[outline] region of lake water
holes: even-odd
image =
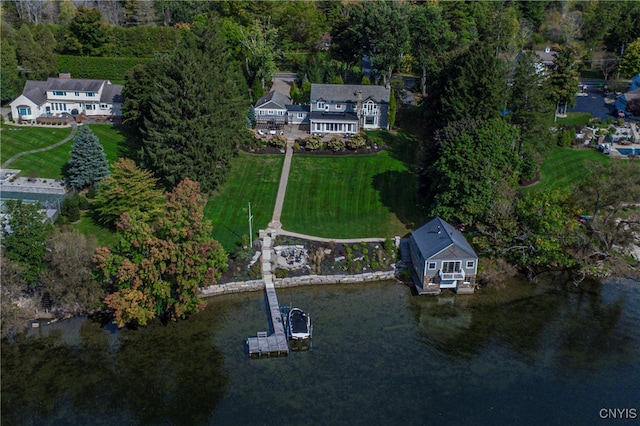
[[[640,284],[636,282],[613,282],[576,288],[572,285],[513,283],[502,289],[483,289],[472,296],[414,297],[407,286],[391,283],[302,287],[278,291],[280,303],[297,305],[310,313],[315,330],[311,351],[292,352],[289,357],[249,360],[243,339],[268,328],[264,294],[250,293],[213,298],[205,311],[187,321],[121,332],[81,318],[33,330],[30,335],[2,345],[2,424],[118,424],[190,425],[203,424],[472,424],[593,424],[602,422],[600,409],[623,409],[640,414]]]

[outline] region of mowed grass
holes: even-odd
[[[17,159],[8,166],[13,169],[20,169],[22,177],[34,176],[45,178],[59,179],[63,177],[63,170],[70,158],[70,154],[73,146],[73,138],[66,143],[47,151],[25,155]],[[4,159],[5,149],[15,153],[49,146],[59,142],[70,134],[71,130],[67,128],[21,127],[21,131],[8,131],[3,128],[2,150]],[[120,127],[107,124],[93,124],[89,127],[98,137],[105,150],[107,158],[110,163],[127,152],[126,137]],[[20,134],[20,138],[12,136],[5,140],[5,132]],[[31,142],[31,147],[22,142],[22,138]],[[56,130],[56,133],[49,133]]]
[[[609,157],[593,149],[585,148],[566,148],[556,147],[543,162],[540,172],[541,174],[541,180],[537,183],[524,189],[525,192],[530,191],[558,190],[564,192],[569,192],[579,183],[584,179],[587,169],[585,164],[588,162],[607,162],[612,161]]]
[[[71,132],[71,128],[65,127],[36,127],[14,126],[3,124],[0,131],[1,144],[0,155],[0,163],[3,163],[16,154],[26,151],[43,148],[54,144],[69,136]],[[9,167],[15,168],[13,162]]]
[[[205,217],[211,220],[213,225],[213,237],[221,243],[226,251],[233,251],[242,241],[242,236],[249,238],[248,205],[251,201],[254,241],[257,239],[259,229],[265,229],[271,220],[276,199],[284,156],[280,155],[259,155],[240,152],[237,157],[232,160],[232,167],[227,180],[215,195],[210,197],[205,208]]]
[[[345,156],[315,156],[294,154],[281,220],[285,230],[329,238],[353,238],[402,236],[412,229],[421,224],[416,192],[417,178],[402,162],[392,157],[389,152],[385,151],[376,154]]]

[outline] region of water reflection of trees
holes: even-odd
[[[118,335],[118,348],[114,351],[108,334],[97,324],[86,320],[80,331],[81,340],[78,345],[63,343],[60,332],[44,336],[21,337],[12,344],[2,343],[2,424],[69,423],[82,424],[164,424],[189,425],[206,423],[228,386],[228,377],[224,369],[223,355],[213,345],[212,340],[218,315],[203,315],[202,318],[167,325],[153,324],[143,329],[123,331]]]
[[[448,296],[436,298],[412,297],[411,305],[423,343],[445,354],[461,358],[471,358],[478,354],[489,344],[498,344],[516,351],[526,362],[539,363],[567,374],[576,371],[596,370],[607,365],[627,362],[639,356],[637,345],[638,336],[633,328],[622,324],[630,321],[624,316],[627,299],[624,293],[619,293],[611,300],[603,297],[604,288],[587,282],[583,288],[541,285],[517,289],[484,290],[472,296]],[[493,292],[504,292],[499,297]]]

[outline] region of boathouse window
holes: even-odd
[[[436,262],[429,262],[428,265],[428,269],[431,270],[435,270],[436,268]]]
[[[467,269],[470,269],[474,267],[474,261],[467,261],[466,266]]]
[[[449,273],[460,272],[461,270],[461,262],[459,261],[445,261],[443,262],[442,263],[442,272],[445,273]]]

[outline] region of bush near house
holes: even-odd
[[[340,137],[334,136],[328,143],[328,148],[335,152],[344,150],[346,145],[344,140]]]
[[[324,144],[322,140],[323,139],[318,136],[313,135],[308,137],[305,140],[305,148],[311,150],[317,150],[322,148]]]

